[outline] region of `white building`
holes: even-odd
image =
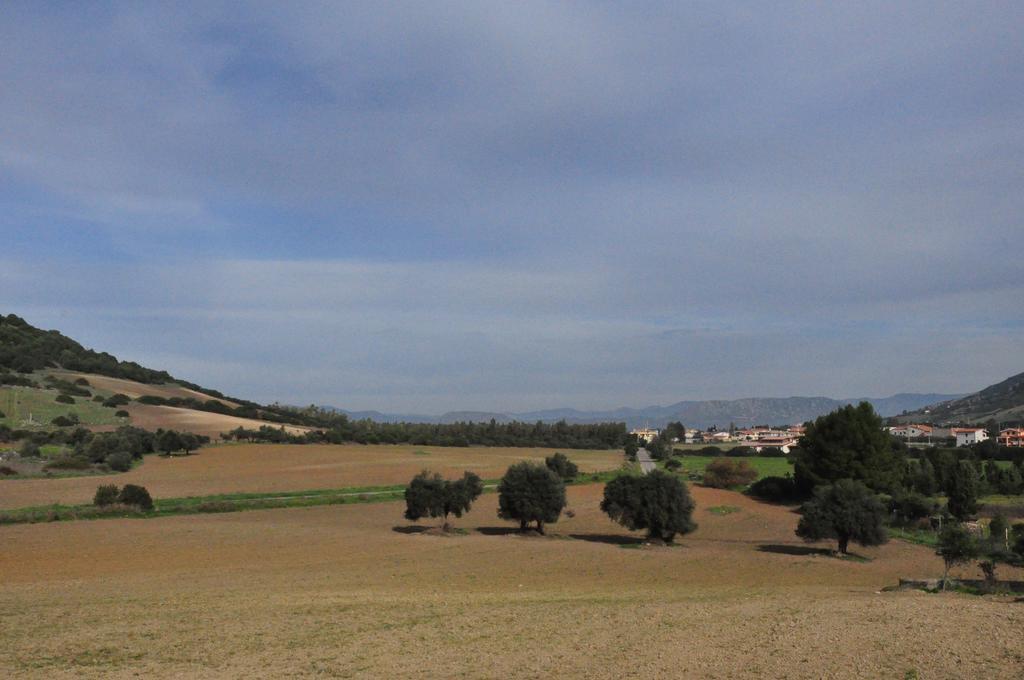
[[[932,436],[932,427],[928,425],[918,424],[908,424],[889,428],[890,433],[897,437],[908,439],[927,437]]]
[[[952,432],[956,435],[956,446],[960,447],[973,445],[989,439],[987,432],[984,428],[953,428]]]
[[[636,436],[644,442],[649,442],[659,434],[659,430],[648,428],[639,428],[630,431],[630,434]]]

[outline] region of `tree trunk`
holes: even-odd
[[[840,536],[838,539],[839,552],[844,555],[848,555],[848,549],[849,537],[845,536]]]
[[[527,520],[521,518],[520,523],[520,531],[522,532],[526,532],[527,530]]]
[[[544,535],[544,528],[542,520],[537,519],[537,530],[539,534]]]

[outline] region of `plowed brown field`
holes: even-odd
[[[457,525],[470,530],[467,536],[444,537],[411,533],[399,502],[138,520],[117,520],[0,527],[0,676],[14,678],[127,677],[236,678],[327,677],[848,678],[1020,678],[1024,672],[1024,605],[991,598],[877,592],[902,576],[940,575],[941,564],[928,549],[900,542],[860,551],[870,562],[845,561],[811,553],[792,536],[797,517],[784,508],[758,504],[734,493],[695,488],[700,528],[677,548],[623,549],[633,537],[599,513],[600,485],[569,489],[574,518],[563,518],[545,539],[505,534],[508,524],[495,518],[496,496],[488,494]],[[740,509],[720,517],[706,509],[722,504]]]
[[[511,463],[526,459],[542,460],[556,450],[519,448],[332,445],[282,445],[243,444],[206,447],[193,456],[168,458],[148,456],[143,465],[123,474],[55,479],[0,479],[0,509],[55,503],[90,503],[98,484],[143,484],[157,498],[200,496],[233,492],[272,492],[406,483],[414,475],[425,468],[455,476],[470,468],[486,479],[499,477]],[[623,461],[622,451],[566,451],[584,472],[614,469]]]

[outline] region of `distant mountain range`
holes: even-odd
[[[918,409],[899,418],[902,422],[928,422],[936,424],[984,424],[991,419],[1000,424],[1024,422],[1024,373],[1020,373],[1001,382],[987,387],[978,392]]]
[[[353,419],[369,419],[380,422],[449,423],[464,421],[483,422],[493,419],[497,421],[554,422],[561,420],[571,423],[624,422],[630,427],[650,426],[660,428],[672,421],[679,421],[688,427],[706,428],[711,426],[726,427],[732,424],[740,427],[761,424],[779,425],[800,423],[828,413],[844,405],[864,401],[869,401],[882,416],[894,416],[935,404],[959,398],[964,395],[903,393],[883,398],[834,399],[823,397],[753,398],[731,400],[682,401],[666,406],[650,406],[642,408],[621,408],[604,411],[585,411],[569,408],[510,413],[502,413],[471,411],[455,411],[436,416],[417,414],[390,414],[377,411],[352,411],[326,406]]]

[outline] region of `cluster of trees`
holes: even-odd
[[[123,426],[112,432],[92,432],[84,428],[46,432],[17,432],[22,442],[19,452],[24,458],[39,457],[41,444],[60,444],[70,449],[68,453],[49,462],[46,467],[56,469],[88,469],[93,466],[105,466],[116,471],[128,471],[134,462],[144,455],[156,452],[168,454],[181,450],[187,454],[210,442],[209,437],[171,430],[158,429],[155,433],[133,426]]]
[[[658,470],[646,475],[620,474],[606,485],[600,507],[609,517],[632,530],[646,530],[649,540],[671,543],[677,535],[689,533],[697,528],[692,516],[695,505],[684,483],[675,476]],[[542,464],[526,461],[511,465],[498,484],[498,516],[502,519],[518,522],[521,531],[534,530],[540,534],[544,533],[546,524],[556,523],[566,506],[566,480],[576,476],[576,465],[562,454],[555,454]],[[467,471],[460,480],[445,480],[438,474],[425,471],[413,478],[405,492],[407,519],[416,520],[424,517],[443,518],[443,529],[450,530],[448,515],[459,517],[468,510],[484,488],[478,476]]]
[[[942,588],[946,589],[949,578],[949,569],[955,566],[965,565],[975,560],[982,572],[987,586],[994,587],[996,583],[996,569],[1001,564],[1024,565],[1024,523],[1015,523],[1011,529],[1005,517],[997,513],[989,523],[987,536],[979,536],[959,523],[951,523],[944,527],[940,535],[936,554],[943,559],[945,568],[943,577]]]
[[[12,314],[0,317],[0,367],[23,373],[59,366],[65,369],[93,373],[132,380],[144,383],[161,383],[174,381],[168,373],[145,368],[133,362],[123,362],[108,354],[86,349],[76,342],[56,331],[44,331],[32,326],[18,316]]]
[[[256,442],[301,444],[312,443],[411,444],[423,446],[494,446],[584,449],[607,449],[622,448],[630,438],[623,423],[586,424],[546,423],[497,423],[493,420],[488,423],[463,422],[448,424],[379,423],[367,420],[347,421],[328,430],[314,430],[301,434],[291,434],[280,428],[265,426],[255,429],[239,427],[222,435],[223,439]]]
[[[97,488],[93,501],[94,505],[101,507],[107,507],[117,504],[135,507],[144,511],[150,511],[154,509],[154,503],[150,494],[145,487],[132,484],[128,484],[119,489],[117,485],[102,485]]]

